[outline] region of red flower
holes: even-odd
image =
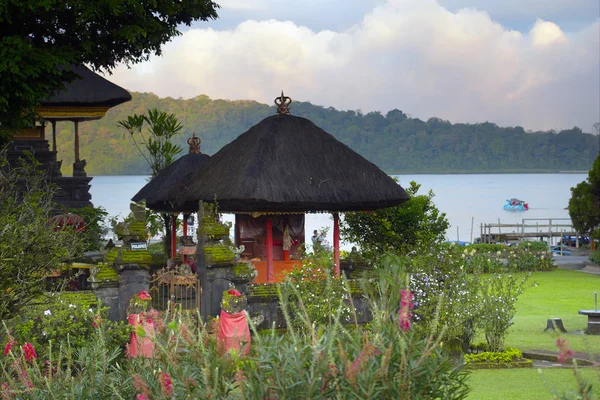
[[[33,346],[29,343],[25,343],[22,347],[26,360],[29,362],[37,358],[37,355],[35,351]]]
[[[167,374],[162,372],[163,371],[159,371],[158,375],[158,379],[162,389],[163,394],[167,395],[165,396],[170,396],[172,392],[173,388],[171,377]]]
[[[12,340],[8,340],[10,341],[6,344],[4,351],[4,355],[6,356],[7,355],[11,352],[12,347],[16,342]]]
[[[241,297],[242,295],[238,290],[232,289],[228,291],[228,294],[232,295],[236,297]]]
[[[556,345],[559,350],[558,361],[559,363],[563,363],[566,362],[567,358],[571,358],[575,355],[573,351],[569,349],[569,345],[566,339],[560,337],[556,339]]]
[[[410,330],[411,324],[410,320],[412,316],[411,311],[413,307],[412,301],[413,297],[411,290],[401,290],[401,298],[399,314],[399,329],[407,333]]]
[[[95,315],[94,318],[92,325],[95,328],[99,328],[99,327],[103,321],[100,315]]]
[[[153,299],[152,298],[145,290],[141,290],[137,295],[138,299],[144,301]]]

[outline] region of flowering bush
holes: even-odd
[[[55,351],[68,339],[74,349],[82,348],[90,341],[95,329],[101,324],[106,327],[106,339],[109,346],[122,347],[128,342],[130,328],[122,322],[115,322],[108,320],[108,307],[91,307],[86,304],[79,303],[72,299],[68,300],[57,294],[49,304],[35,306],[27,310],[21,318],[15,318],[7,322],[11,337],[18,343],[30,343],[41,352],[42,356],[47,357],[46,351]]]

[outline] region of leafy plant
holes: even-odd
[[[55,231],[49,222],[56,206],[53,202],[53,196],[56,191],[56,187],[48,183],[43,173],[38,169],[38,165],[33,159],[23,160],[20,167],[11,169],[6,166],[6,155],[3,151],[0,155],[0,236],[0,310],[0,319],[9,319],[19,314],[21,310],[43,294],[46,288],[46,278],[53,273],[83,254],[85,245],[83,236],[71,229]]]
[[[122,348],[128,340],[130,331],[129,326],[122,322],[113,322],[108,319],[108,307],[91,305],[86,302],[77,301],[75,296],[68,297],[57,294],[50,297],[45,304],[33,306],[25,310],[21,316],[14,318],[7,323],[12,338],[18,343],[30,342],[41,352],[40,356],[47,357],[51,351],[57,352],[60,347],[66,345],[67,340],[73,349],[83,348],[94,336],[95,331],[101,323],[105,331],[106,344],[109,348],[118,347]]]
[[[417,248],[426,248],[431,245],[442,241],[449,224],[445,213],[441,213],[433,202],[434,195],[432,191],[422,195],[417,194],[421,186],[412,180],[409,187],[405,189],[412,198],[399,206],[377,210],[372,212],[350,212],[345,214],[345,218],[340,222],[340,232],[344,240],[358,244],[361,250],[372,256],[391,251],[401,254],[405,254]]]

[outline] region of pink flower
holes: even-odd
[[[163,371],[159,371],[158,375],[158,379],[162,389],[163,394],[167,395],[165,396],[170,396],[172,392],[173,388],[171,377],[167,374],[162,372]]]
[[[138,299],[144,301],[153,299],[152,298],[145,290],[141,290],[137,295]]]
[[[232,295],[236,297],[241,297],[242,295],[238,290],[232,289],[228,291],[228,294]]]
[[[9,354],[11,351],[14,344],[16,344],[16,342],[12,340],[8,340],[10,341],[6,344],[4,351],[4,354],[5,356]]]
[[[401,297],[399,315],[399,329],[404,332],[408,332],[410,330],[411,324],[410,320],[412,316],[411,309],[412,311],[413,305],[412,301],[413,297],[411,290],[401,290]]]
[[[33,346],[29,343],[25,343],[22,347],[26,360],[29,362],[37,358],[37,355]]]
[[[95,315],[94,318],[92,325],[95,328],[99,328],[99,327],[103,321],[100,315]]]
[[[574,352],[573,351],[569,349],[569,345],[566,339],[560,337],[556,339],[556,345],[559,350],[558,361],[560,363],[565,363],[568,358],[572,358],[574,356]]]
[[[150,400],[149,397],[143,394],[138,394],[136,397],[137,400]]]

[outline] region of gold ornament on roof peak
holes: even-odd
[[[281,96],[276,98],[275,99],[274,101],[277,107],[277,114],[280,115],[291,115],[289,107],[292,101],[293,100],[289,97],[285,96],[282,89]]]
[[[189,146],[189,153],[192,154],[198,154],[200,153],[200,149],[201,139],[195,136],[194,132],[191,138],[187,140],[187,142]]]

